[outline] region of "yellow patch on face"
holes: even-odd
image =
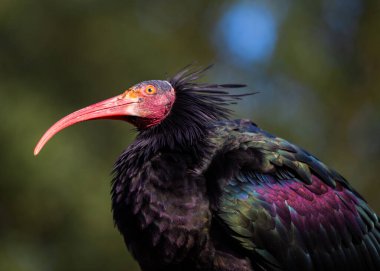
[[[130,89],[126,90],[122,95],[121,93],[121,97],[122,99],[126,98],[133,99],[141,97],[141,94],[139,90],[135,89]]]

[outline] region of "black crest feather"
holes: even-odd
[[[204,121],[219,120],[228,118],[232,111],[225,106],[233,104],[242,97],[253,94],[232,94],[227,91],[229,89],[247,87],[243,84],[220,84],[196,83],[195,81],[203,76],[206,71],[210,69],[212,65],[202,68],[195,68],[191,66],[187,66],[171,78],[168,80],[173,87],[176,93],[176,100],[172,109],[173,115],[184,113],[186,112],[187,117],[195,116],[194,117],[203,119]]]
[[[241,88],[247,86],[243,84],[220,84],[198,83],[195,81],[203,76],[206,71],[212,67],[210,66],[203,68],[196,68],[192,66],[187,66],[168,80],[174,89],[176,97],[170,112],[166,118],[157,125],[141,131],[137,139],[139,143],[144,144],[149,141],[149,145],[154,149],[165,147],[170,148],[179,148],[188,149],[192,147],[202,139],[208,131],[209,128],[215,121],[227,119],[230,115],[231,111],[227,106],[235,103],[241,98],[248,95],[252,95],[254,93],[242,94],[232,94],[227,91],[230,89]]]

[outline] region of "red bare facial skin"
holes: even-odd
[[[74,124],[85,121],[99,119],[117,119],[127,121],[134,125],[140,130],[146,129],[160,123],[169,113],[175,100],[175,91],[167,81],[156,81],[160,83],[156,85],[143,82],[136,85],[127,90],[122,94],[86,107],[70,114],[60,120],[50,127],[41,138],[35,148],[34,155],[37,155],[46,143],[58,132]],[[165,90],[160,88],[164,83]]]
[[[140,123],[133,123],[140,129],[145,129],[156,125],[160,123],[169,113],[171,109],[175,99],[174,89],[173,91],[168,92],[160,95],[160,94],[146,96],[143,98],[143,102],[139,105],[139,110],[144,113],[140,114],[145,116],[143,121],[142,119]]]

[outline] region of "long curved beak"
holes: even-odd
[[[122,119],[126,116],[135,116],[137,112],[137,105],[139,101],[138,97],[131,97],[127,91],[123,94],[105,100],[86,107],[70,114],[64,117],[57,122],[46,131],[37,144],[34,150],[34,155],[38,155],[38,154],[46,143],[56,134],[60,131],[67,127],[77,123],[89,120],[100,119]]]

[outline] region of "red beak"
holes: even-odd
[[[94,104],[74,112],[61,119],[48,129],[39,141],[34,150],[34,155],[38,155],[40,151],[47,142],[51,138],[60,131],[67,127],[77,123],[89,120],[100,119],[123,119],[123,117],[136,115],[137,105],[139,101],[138,97],[131,97],[127,91],[123,94],[117,96]]]

